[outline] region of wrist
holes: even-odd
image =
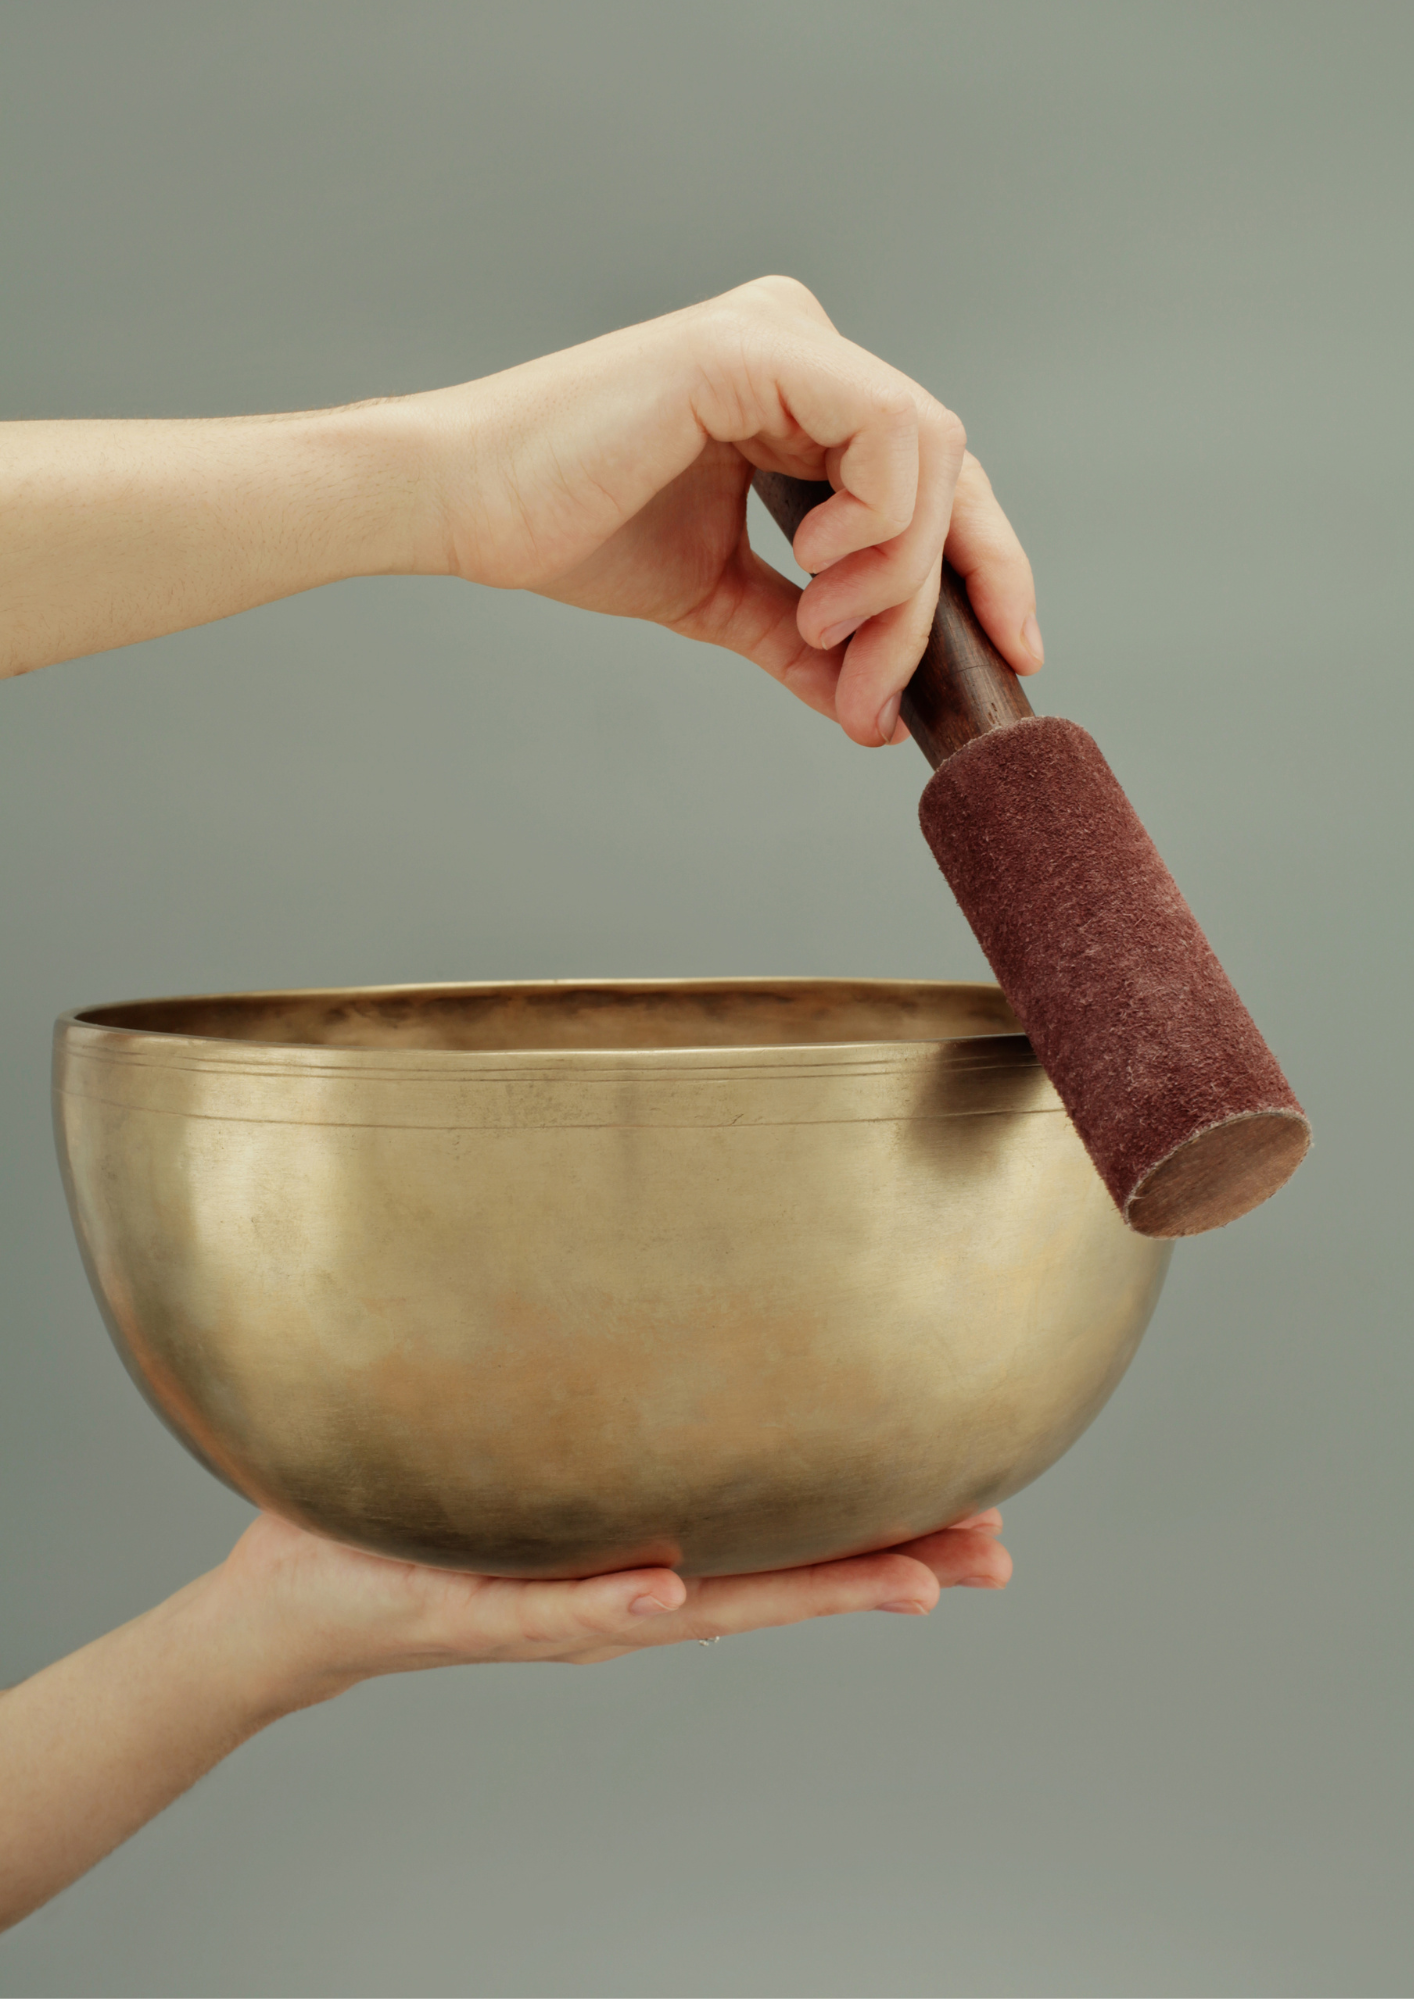
[[[317,459],[315,491],[332,489],[336,501],[326,516],[338,541],[330,565],[345,577],[397,574],[442,574],[447,568],[445,549],[439,546],[440,503],[435,476],[437,432],[423,396],[413,395],[350,405],[312,414],[305,448]]]
[[[158,1609],[170,1622],[174,1643],[195,1666],[207,1695],[229,1716],[233,1729],[244,1739],[286,1715],[329,1699],[354,1684],[360,1675],[339,1672],[315,1657],[295,1621],[286,1620],[266,1594],[251,1591],[231,1571],[229,1562],[194,1580]]]

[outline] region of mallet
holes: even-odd
[[[944,562],[941,595],[928,645],[902,700],[902,717],[935,771],[919,805],[922,829],[1021,1024],[1126,1223],[1153,1238],[1191,1235],[1228,1223],[1268,1198],[1293,1174],[1311,1142],[1307,1117],[1094,741],[1073,722],[1034,714],[1020,683],[982,630],[959,576]],[[788,539],[832,487],[759,472],[754,487]]]

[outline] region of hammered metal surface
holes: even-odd
[[[229,996],[94,1008],[56,1028],[55,1118],[73,1217],[94,1290],[127,1368],[168,1425],[210,1469],[252,1500],[320,1532],[392,1556],[511,1575],[576,1575],[658,1561],[698,1574],[758,1570],[890,1545],[1004,1498],[1044,1471],[1094,1418],[1129,1361],[1157,1300],[1170,1248],[1126,1230],[998,991],[990,986],[809,980],[548,984]]]

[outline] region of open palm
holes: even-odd
[[[926,1614],[947,1586],[1003,1588],[1011,1573],[1011,1559],[998,1540],[1001,1516],[994,1509],[894,1550],[796,1569],[738,1577],[684,1579],[671,1570],[652,1568],[571,1581],[521,1581],[442,1570],[380,1558],[317,1537],[271,1515],[262,1515],[248,1529],[223,1567],[223,1581],[244,1600],[247,1620],[269,1634],[267,1643],[289,1661],[287,1672],[308,1677],[310,1701],[369,1676],[441,1665],[501,1661],[603,1662],[646,1647],[715,1638],[864,1609]]]

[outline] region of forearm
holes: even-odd
[[[0,1695],[0,1930],[15,1923],[89,1869],[250,1736],[310,1696],[291,1694],[232,1615],[215,1574],[198,1580],[158,1607]]]
[[[50,663],[184,629],[345,577],[416,571],[424,547],[436,545],[422,523],[424,431],[417,397],[296,415],[204,420],[16,422],[0,425],[0,675],[15,675]]]

